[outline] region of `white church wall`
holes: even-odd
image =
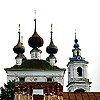
[[[15,70],[17,71],[7,71],[7,75],[15,75],[13,76],[18,75],[24,76],[22,75],[26,76],[25,75],[29,76],[27,75],[32,76],[39,76],[37,75],[42,76],[64,76],[63,73],[64,75],[64,71],[52,71],[54,70],[50,71],[41,71],[43,70],[37,71],[38,70],[32,71],[33,70],[29,71],[31,70],[27,71],[23,71],[25,70],[19,71]]]
[[[54,77],[54,82],[62,83],[60,84],[63,85],[64,85],[64,81],[63,77]]]
[[[29,76],[31,77],[25,77],[25,82],[46,82],[46,77],[35,77]]]
[[[90,86],[89,88],[90,85],[89,80],[87,76],[87,67],[88,67],[86,62],[82,61],[76,61],[78,62],[72,61],[74,62],[70,62],[68,66],[68,84],[71,84],[68,86],[68,90],[72,92],[74,92],[76,90],[81,88],[87,91],[90,91]],[[80,67],[82,70],[82,75],[79,75],[77,69]],[[74,83],[71,83],[72,82]]]
[[[53,83],[54,82],[59,82],[62,86],[64,83],[64,78],[63,80],[64,75],[64,71],[7,71],[7,81],[15,79],[17,81],[19,81],[19,78],[24,77],[25,78],[25,82],[47,82],[47,78],[52,78]]]
[[[87,65],[84,64],[86,63],[73,63],[75,64],[71,63],[68,67],[68,71],[70,72],[68,75],[69,81],[73,78],[74,79],[75,78],[87,78]],[[80,67],[82,68],[82,75],[83,76],[79,77],[77,73],[77,68]]]
[[[86,92],[90,91],[90,89],[89,84],[77,84],[75,83],[69,86],[71,87],[67,88],[71,91],[69,92],[74,92],[75,90],[80,89],[81,86],[81,90],[82,89],[86,90]]]

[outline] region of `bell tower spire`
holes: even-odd
[[[85,60],[81,55],[81,49],[79,48],[78,39],[76,37],[76,31],[75,34],[75,40],[74,41],[75,43],[73,47],[75,48],[73,50],[72,48],[73,55],[74,56],[69,59],[70,60],[67,65],[68,69],[68,85],[67,85],[69,93],[70,92],[86,92],[90,91],[90,86],[91,82],[89,82],[89,80],[87,76],[87,70],[88,64],[87,66],[88,62],[89,61],[85,61]]]

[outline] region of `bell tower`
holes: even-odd
[[[68,85],[67,85],[69,93],[70,92],[86,92],[90,91],[90,86],[91,82],[89,82],[89,80],[87,76],[87,69],[88,65],[87,65],[88,63],[89,62],[84,60],[86,59],[81,56],[81,49],[79,48],[78,39],[76,37],[76,32],[75,35],[75,40],[74,41],[75,43],[73,47],[75,48],[73,50],[72,48],[73,55],[74,56],[69,59],[70,60],[67,65],[68,69]]]

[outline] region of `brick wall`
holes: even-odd
[[[29,95],[17,94],[16,93],[14,100],[63,100],[63,96],[58,96],[56,95],[52,96],[50,95],[46,96],[46,94],[42,99],[40,95],[40,98],[39,95],[36,99],[33,95],[33,97]]]
[[[32,97],[29,95],[17,94],[16,93],[14,100],[32,100]]]

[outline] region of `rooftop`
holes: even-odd
[[[85,93],[79,92],[64,92],[63,95],[63,100],[100,100],[100,92],[83,92]]]
[[[50,63],[45,60],[34,60],[30,59],[32,60],[24,60],[21,65],[14,65],[13,67],[9,68],[5,68],[6,71],[10,70],[14,71],[15,70],[20,70],[18,71],[23,70],[61,70],[65,71],[65,69],[64,68],[60,68],[56,66],[52,66],[49,64]]]

